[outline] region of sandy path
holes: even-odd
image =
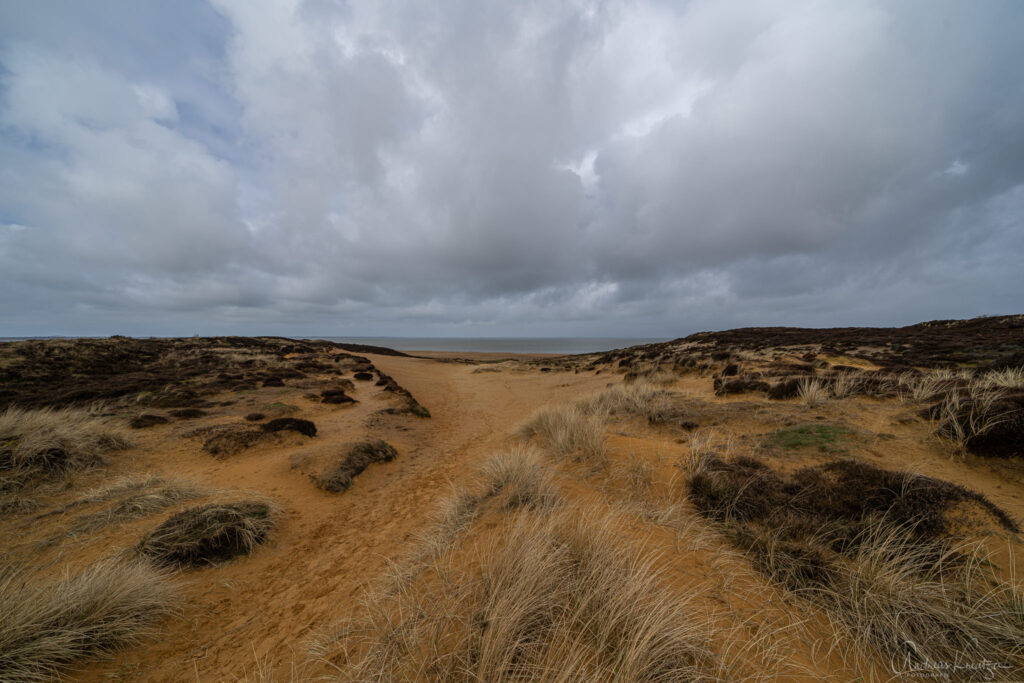
[[[393,377],[431,411],[431,420],[392,416],[366,427],[369,415],[380,407],[370,389],[359,388],[370,397],[351,410],[309,405],[300,415],[314,420],[320,429],[315,448],[328,449],[346,441],[379,436],[395,445],[400,455],[394,462],[373,466],[357,478],[354,487],[342,495],[322,492],[289,467],[289,455],[310,446],[301,438],[218,462],[181,439],[150,444],[138,458],[147,470],[186,478],[211,487],[249,490],[271,496],[286,512],[272,543],[250,557],[224,566],[181,575],[186,585],[181,617],[168,622],[159,640],[128,651],[113,661],[84,670],[80,680],[110,680],[110,675],[157,681],[218,681],[239,678],[260,659],[284,662],[303,659],[305,641],[317,631],[350,612],[363,585],[381,574],[388,559],[400,556],[452,485],[474,475],[477,465],[505,444],[512,429],[541,404],[568,401],[605,386],[606,377],[557,373],[474,373],[474,366],[421,359],[369,355],[376,366]]]

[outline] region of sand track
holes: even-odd
[[[187,478],[209,487],[255,491],[279,501],[286,514],[271,543],[249,557],[224,566],[180,575],[187,584],[180,616],[167,623],[158,641],[127,651],[111,661],[95,664],[71,678],[88,681],[110,680],[110,675],[155,681],[218,681],[239,678],[259,660],[279,662],[302,661],[305,642],[314,632],[346,614],[354,605],[361,588],[385,569],[387,560],[400,557],[452,485],[475,475],[476,466],[504,444],[513,428],[543,403],[567,401],[603,387],[608,379],[591,375],[488,373],[473,373],[474,366],[423,359],[368,355],[376,366],[393,377],[431,411],[431,419],[373,415],[381,407],[373,389],[360,385],[360,404],[340,409],[323,406],[305,407],[299,415],[314,420],[320,432],[314,441],[291,435],[220,462],[199,451],[195,444],[171,436],[151,437],[138,454],[138,464],[147,471]],[[307,478],[289,469],[289,455],[307,448],[321,449],[370,436],[384,438],[398,449],[399,457],[390,463],[369,467],[346,494],[329,494],[315,488]]]

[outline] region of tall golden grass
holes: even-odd
[[[39,574],[20,567],[0,567],[0,681],[48,681],[59,675],[64,668],[82,659],[111,652],[122,647],[136,643],[151,633],[154,623],[172,612],[176,592],[166,574],[160,572],[147,563],[114,558],[102,561],[80,573],[49,582],[41,580]]]
[[[518,430],[517,434],[522,440],[537,437],[541,440],[546,452],[558,460],[572,458],[597,466],[604,466],[608,463],[605,447],[605,425],[601,417],[588,413],[575,404],[541,409]]]
[[[648,381],[638,381],[630,384],[615,386],[580,400],[575,404],[585,413],[598,416],[614,415],[639,416],[656,420],[672,410],[671,392],[653,387]]]
[[[1019,680],[1024,671],[1024,590],[1014,577],[1001,575],[992,557],[978,546],[960,542],[921,543],[901,528],[880,522],[868,530],[865,539],[842,566],[835,580],[827,584],[809,583],[800,589],[801,596],[820,606],[846,641],[856,644],[858,653],[866,653],[892,665],[894,673],[944,663],[962,665],[963,680],[971,679],[970,667],[982,667],[975,672],[975,680]]]
[[[403,592],[369,595],[361,615],[343,623],[314,646],[313,654],[336,664],[337,680],[386,681],[685,681],[701,679],[713,662],[704,631],[692,617],[695,610],[686,598],[666,590],[655,553],[622,541],[616,517],[581,515],[579,510],[513,513],[499,531],[481,540],[457,563],[450,555],[434,559]]]

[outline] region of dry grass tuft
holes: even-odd
[[[669,593],[656,566],[656,556],[624,544],[617,531],[618,521],[610,517],[585,521],[578,512],[555,514],[517,513],[502,530],[473,548],[471,560],[455,564],[445,557],[431,563],[404,592],[369,596],[363,612],[317,643],[312,653],[337,665],[341,680],[380,681],[528,681],[685,681],[698,679],[712,661],[703,630],[686,618],[690,608],[685,598]]]
[[[75,506],[89,503],[106,502],[125,495],[132,494],[174,483],[159,476],[148,474],[146,475],[129,475],[116,478],[84,491],[82,495],[70,505]]]
[[[40,582],[38,576],[24,569],[11,567],[0,569],[0,681],[48,681],[59,675],[61,669],[82,659],[108,653],[136,642],[150,634],[153,623],[170,613],[174,598],[174,591],[166,575],[144,563],[110,559],[99,563],[79,574],[48,583]]]
[[[674,413],[669,391],[657,389],[646,381],[622,385],[618,385],[577,402],[577,406],[586,413],[603,417],[607,415],[638,416],[644,417],[653,422],[663,421]]]
[[[1017,390],[1024,389],[1024,367],[1014,367],[1001,370],[987,372],[981,379],[981,381],[991,387],[1012,390]]]
[[[927,407],[921,413],[938,422],[936,434],[950,444],[955,453],[963,454],[969,451],[978,455],[994,457],[1015,457],[1024,452],[1024,368],[1009,368],[1004,370],[976,373],[966,370],[941,370],[925,373],[905,373],[892,380],[893,391],[905,402],[925,403]]]
[[[861,393],[864,383],[863,379],[852,373],[844,373],[834,378],[830,383],[828,388],[832,397],[836,399],[842,399],[851,397]]]
[[[605,443],[604,421],[599,417],[588,413],[576,406],[562,406],[542,409],[517,431],[518,436],[523,439],[529,439],[536,436],[540,438],[548,452],[556,459],[574,458],[585,463],[602,467],[607,466],[607,457]]]
[[[454,489],[433,515],[433,520],[425,532],[419,535],[417,547],[411,555],[410,566],[420,564],[426,559],[437,558],[450,549],[455,539],[477,519],[485,502],[498,498],[500,508],[506,512],[514,509],[545,510],[559,505],[562,499],[556,484],[554,474],[537,451],[528,447],[514,446],[507,451],[497,454],[484,463],[481,469],[484,481],[478,487]],[[413,566],[411,572],[396,569],[398,584],[407,583],[419,569]]]
[[[713,428],[695,430],[689,440],[689,453],[683,455],[677,466],[681,472],[691,477],[707,471],[721,453],[728,453],[733,450],[734,444],[731,438],[724,438]]]
[[[655,471],[653,464],[645,458],[634,453],[630,453],[624,467],[624,473],[628,489],[633,495],[642,496],[649,496],[654,485]]]
[[[536,450],[519,446],[493,456],[482,466],[482,474],[487,478],[489,487],[488,496],[503,495],[502,507],[506,510],[522,507],[533,508],[551,508],[558,502],[559,498],[553,475],[540,455]]]
[[[815,407],[823,403],[829,398],[830,394],[829,388],[820,380],[813,378],[804,378],[799,381],[798,395],[808,407]]]
[[[197,568],[226,561],[238,556],[248,554],[265,541],[275,524],[276,508],[268,502],[251,500],[225,503],[214,503],[187,509],[172,516],[143,538],[136,547],[137,551],[160,567]]]
[[[71,471],[83,469],[102,463],[102,456],[110,451],[127,448],[130,443],[122,426],[83,409],[51,409],[27,410],[11,407],[0,415],[0,491],[19,490],[34,480],[59,479]]]
[[[959,454],[967,451],[971,443],[988,434],[1010,418],[1002,404],[1005,393],[1002,389],[977,383],[970,385],[967,391],[952,391],[946,394],[936,408],[939,424],[937,433],[950,442]]]
[[[894,673],[927,670],[934,663],[956,663],[964,668],[959,680],[1019,680],[1024,671],[1024,592],[1021,585],[1001,575],[992,560],[975,546],[945,542],[924,545],[901,528],[880,522],[865,531],[865,537],[831,583],[812,587],[802,595],[823,608],[841,633],[861,649],[889,662]]]

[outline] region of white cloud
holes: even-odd
[[[68,21],[56,34],[46,11],[2,46],[0,209],[0,278],[23,299],[76,321],[75,303],[86,301],[95,320],[114,319],[126,300],[185,325],[213,316],[244,330],[390,332],[443,333],[445,325],[484,326],[492,333],[672,333],[748,322],[845,323],[847,311],[872,323],[861,291],[873,290],[880,323],[916,320],[930,310],[949,317],[993,308],[987,291],[1011,292],[1022,210],[1005,197],[1024,182],[1024,86],[1016,75],[1024,20],[1010,2],[967,7],[955,2],[835,4],[810,1],[481,3],[453,0],[438,3],[215,0],[213,7],[185,6],[173,16],[182,26],[172,41],[135,55],[108,50],[101,22]],[[936,304],[927,285],[939,271],[958,295]],[[160,25],[169,9],[157,2],[139,11],[149,25]],[[998,306],[1020,308],[1020,295],[1006,293]],[[196,53],[174,62],[177,43]]]

